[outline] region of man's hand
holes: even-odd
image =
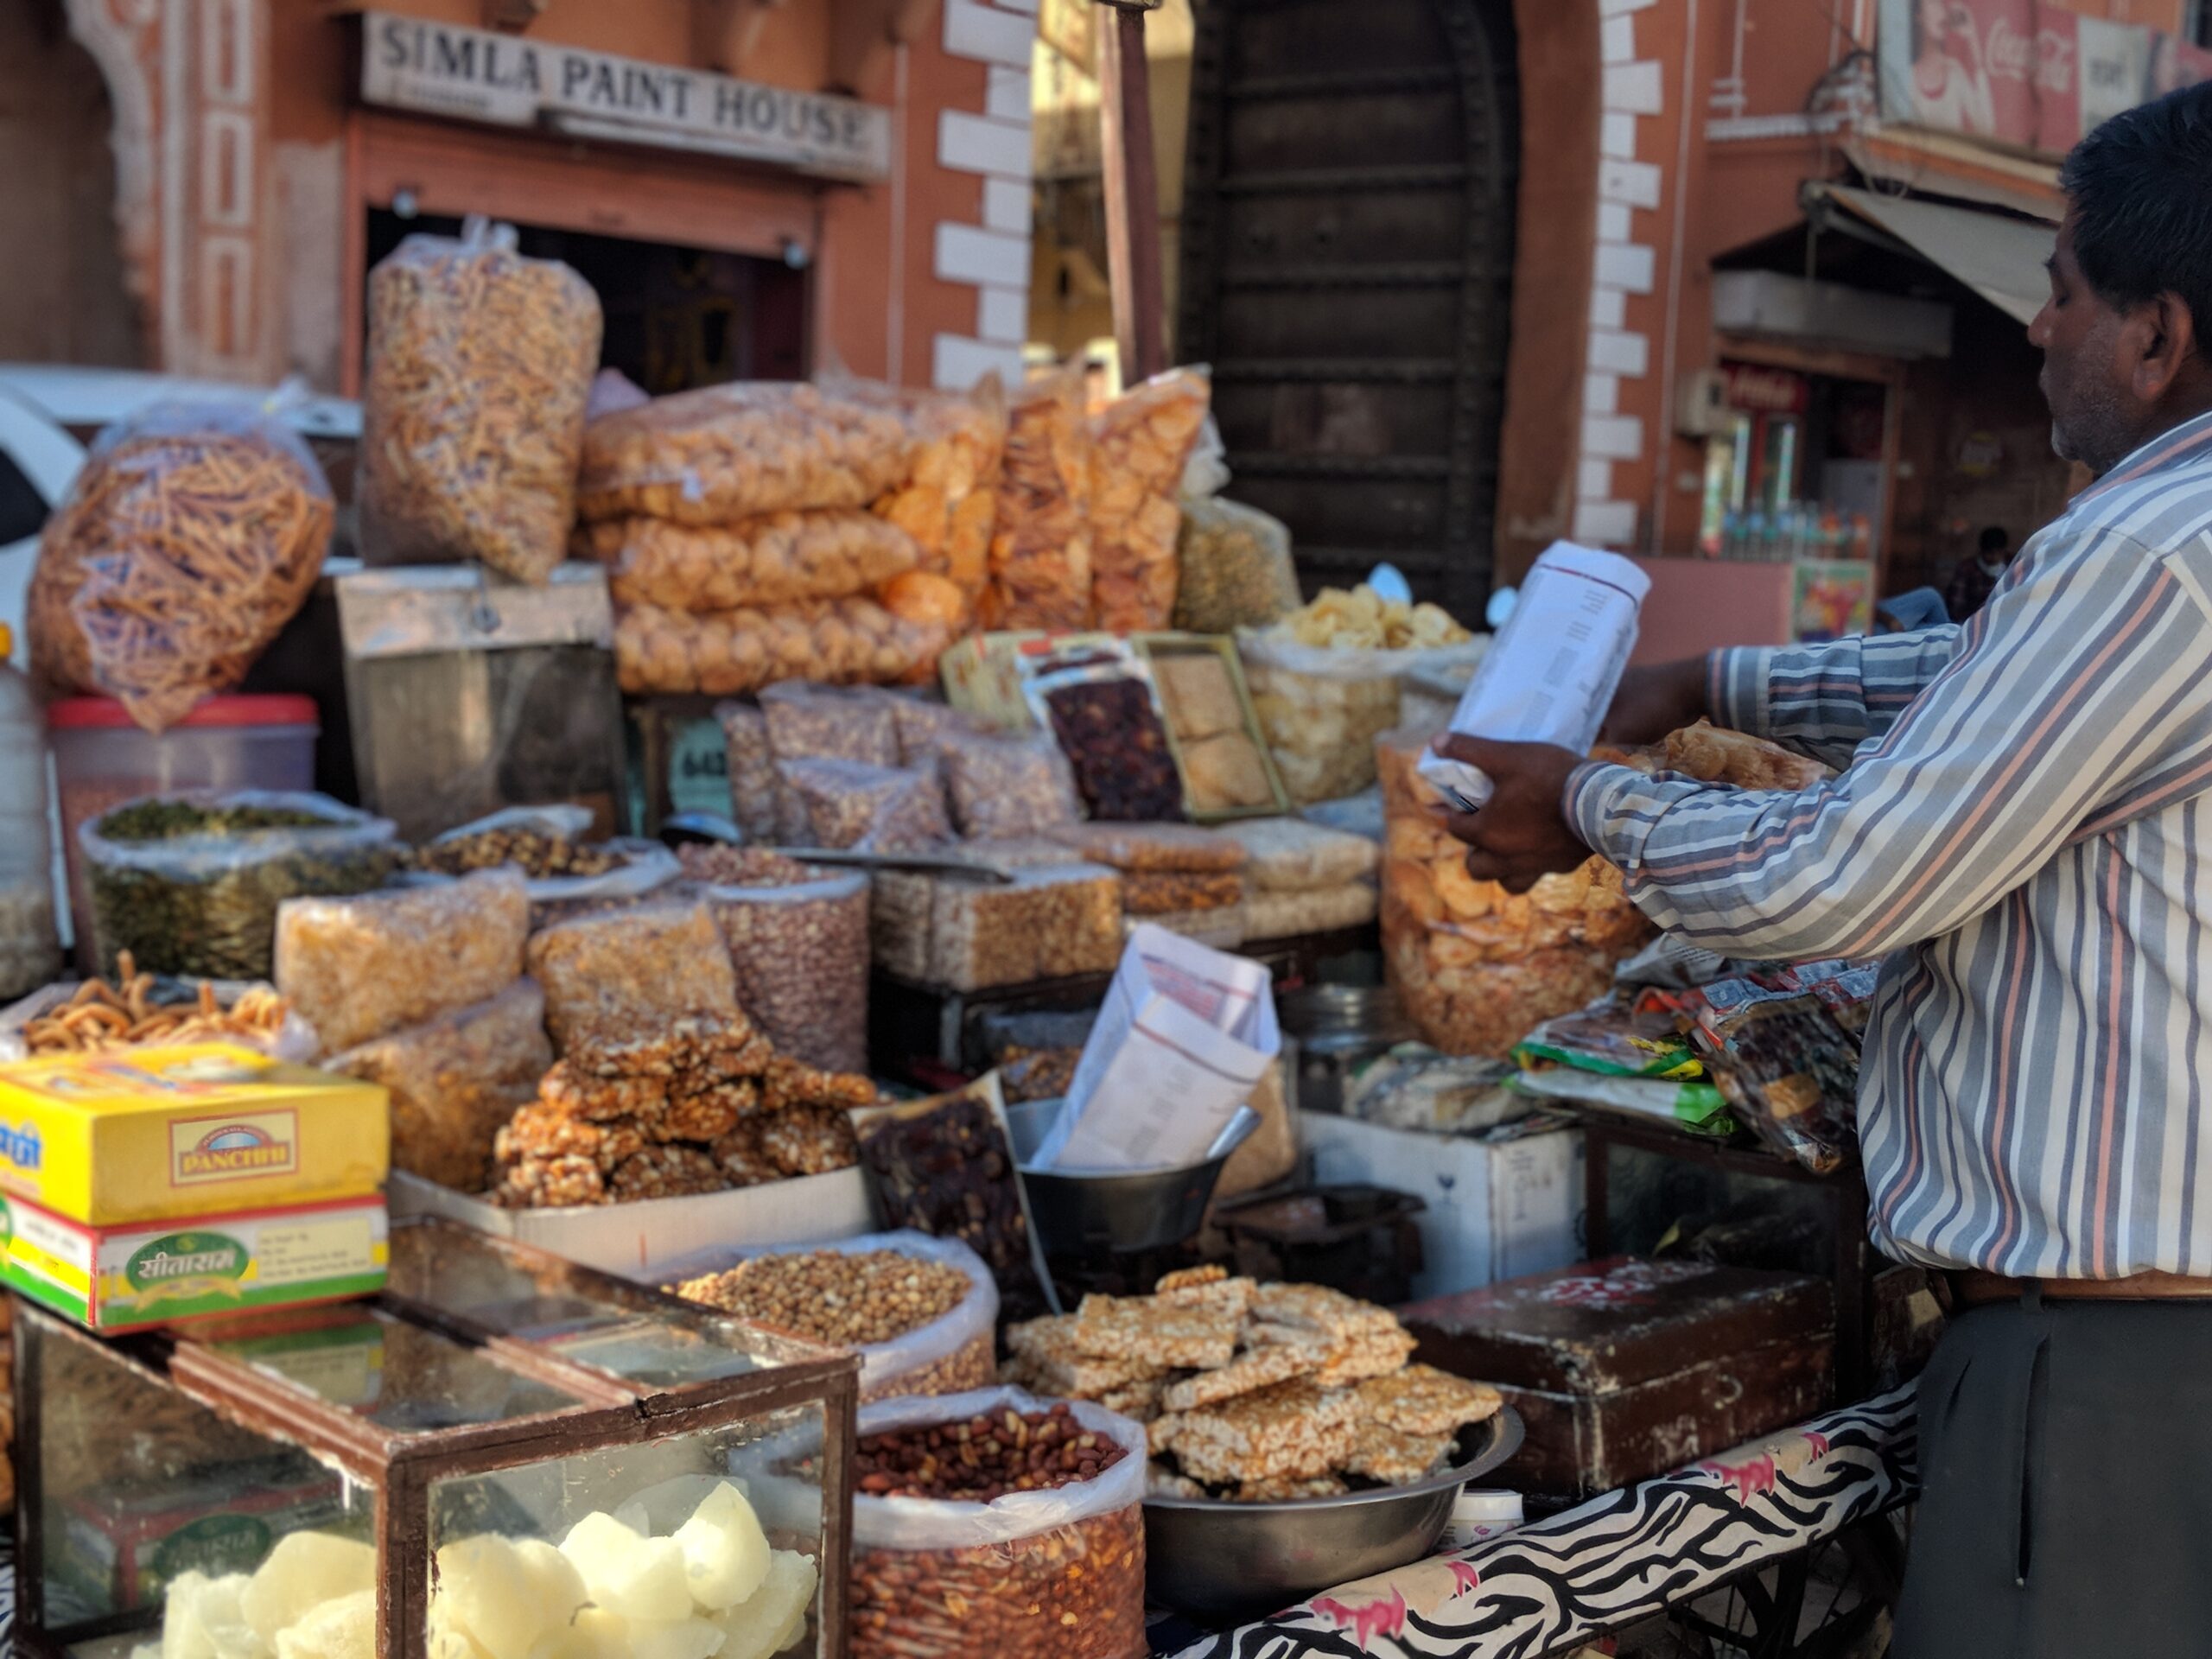
[[[1436,742],[1438,753],[1478,768],[1492,781],[1493,794],[1478,812],[1443,812],[1444,823],[1451,834],[1471,846],[1465,866],[1476,879],[1498,881],[1513,893],[1524,893],[1545,874],[1574,870],[1590,856],[1590,851],[1564,817],[1563,800],[1567,779],[1584,759],[1569,750],[1552,745],[1494,741],[1449,733]]]
[[[1626,671],[1599,733],[1602,742],[1622,746],[1653,745],[1672,732],[1710,717],[1706,659],[1701,657]]]

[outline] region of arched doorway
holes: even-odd
[[[1291,526],[1306,589],[1356,581],[1378,559],[1397,563],[1419,594],[1477,618],[1489,589],[1510,312],[1520,130],[1513,9],[1503,0],[1198,0],[1185,198],[1179,357],[1214,365],[1216,408],[1238,499],[1275,514]]]
[[[17,0],[0,8],[0,150],[12,161],[0,183],[0,221],[9,227],[0,250],[0,359],[133,367],[145,364],[145,341],[139,309],[129,296],[116,220],[116,166],[110,137],[113,118],[107,85],[93,58],[71,35],[62,0]]]

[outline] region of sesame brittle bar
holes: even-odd
[[[1416,1481],[1429,1473],[1455,1448],[1453,1434],[1410,1434],[1368,1419],[1357,1427],[1352,1451],[1342,1465],[1346,1471],[1391,1485]]]
[[[1081,1352],[1094,1357],[1122,1358],[1155,1368],[1212,1369],[1225,1365],[1234,1357],[1239,1319],[1225,1307],[1175,1306],[1148,1298],[1117,1298],[1094,1294],[1086,1296],[1076,1318],[1075,1343]]]
[[[1463,1426],[1487,1420],[1501,1408],[1503,1398],[1497,1388],[1457,1376],[1426,1364],[1414,1364],[1400,1371],[1360,1382],[1356,1391],[1363,1418],[1408,1435],[1451,1435]]]
[[[1174,1455],[1185,1472],[1208,1484],[1228,1484],[1283,1476],[1316,1478],[1341,1466],[1352,1447],[1356,1421],[1355,1399],[1349,1392],[1324,1390],[1300,1377],[1184,1414],[1173,1430]]]

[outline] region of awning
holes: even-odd
[[[2044,266],[2054,251],[2056,233],[2053,226],[1987,212],[1830,185],[1821,192],[1826,198],[1905,245],[2023,323],[2033,322],[2049,293]]]

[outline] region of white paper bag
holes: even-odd
[[[1032,1166],[1075,1173],[1183,1167],[1199,1163],[1275,1060],[1281,1044],[1268,971],[1262,964],[1207,947],[1149,923],[1135,925],[1071,1084],[1063,1109]]]
[[[1520,589],[1518,601],[1468,685],[1451,721],[1451,731],[1497,741],[1549,743],[1585,753],[1594,742],[1636,643],[1639,610],[1650,584],[1645,572],[1624,557],[1561,542],[1541,555]],[[1431,753],[1423,754],[1417,769],[1463,810],[1478,810],[1491,793],[1491,781],[1478,768]]]

